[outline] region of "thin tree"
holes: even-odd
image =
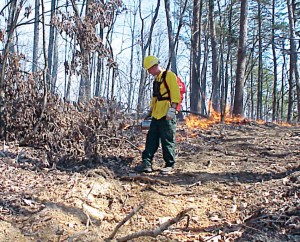
[[[77,38],[80,48],[82,60],[82,70],[80,82],[79,93],[78,101],[82,103],[86,103],[91,97],[91,80],[89,75],[90,59],[90,54],[88,50],[85,45],[85,37],[78,35],[81,36]],[[81,20],[79,12],[76,3],[75,5],[75,0],[71,0],[73,8],[75,15],[79,21],[79,27],[82,32],[81,35],[86,30],[84,26],[84,22]],[[86,6],[86,15],[88,15],[89,9],[89,1],[87,1]]]
[[[209,39],[208,28],[209,24],[207,20],[203,31],[204,35],[204,41],[203,60],[201,70],[200,80],[201,86],[200,85],[201,101],[201,114],[203,114],[207,115],[206,104],[206,100],[207,78],[208,59],[209,53]]]
[[[299,113],[300,109],[300,94],[299,75],[297,65],[297,54],[295,40],[295,19],[294,12],[295,6],[293,6],[293,1],[289,0],[287,0],[288,15],[289,21],[290,44],[290,60],[289,81],[289,94],[288,111],[287,122],[292,122],[293,114],[293,101],[294,85],[296,85],[296,91],[298,115],[298,122],[300,121],[300,117]]]
[[[275,5],[276,1],[274,0],[273,0],[272,5],[272,45],[273,63],[274,80],[273,83],[273,92],[272,97],[273,95],[272,106],[272,121],[275,121],[277,118],[277,84],[278,80],[277,75],[277,58],[276,54],[275,35]]]
[[[218,75],[218,54],[216,36],[215,18],[214,11],[214,0],[209,0],[209,16],[210,36],[211,45],[212,57],[212,105],[213,109],[217,111],[220,111],[220,81]]]
[[[173,33],[172,23],[170,13],[170,0],[165,0],[165,11],[166,15],[167,27],[168,31],[169,55],[171,58],[171,70],[175,73],[177,74],[177,66],[175,50],[174,34]]]
[[[258,0],[258,24],[258,71],[257,90],[257,119],[259,119],[259,120],[263,118],[262,112],[263,102],[262,104],[262,100],[263,92],[262,94],[263,78],[263,72],[262,53],[262,26],[261,7],[261,0]]]
[[[4,49],[2,52],[2,56],[0,64],[0,135],[1,137],[6,139],[6,124],[7,126],[6,119],[6,104],[5,85],[6,71],[6,67],[9,55],[11,44],[16,27],[19,16],[21,11],[23,7],[24,1],[21,1],[18,5],[17,0],[12,0],[10,3],[10,15],[7,30],[7,38]]]
[[[42,16],[42,29],[43,53],[44,64],[43,73],[43,103],[42,110],[35,124],[34,123],[33,131],[34,133],[37,132],[39,125],[39,124],[43,117],[44,113],[46,109],[47,103],[48,99],[47,101],[48,86],[46,78],[48,66],[47,58],[46,45],[46,35],[45,30],[46,32],[45,21],[45,14],[44,16],[45,11],[45,7],[44,0],[41,0]]]
[[[224,104],[223,110],[221,110],[222,112],[222,116],[223,118],[226,110],[228,94],[229,82],[229,70],[231,55],[232,43],[233,39],[232,34],[233,36],[232,25],[232,21],[233,5],[233,1],[231,0],[229,4],[229,12],[228,27],[227,46],[227,51],[225,63],[225,72],[224,89],[222,92],[224,96],[223,100]]]
[[[94,91],[94,95],[97,97],[99,97],[101,94],[102,81],[101,74],[103,70],[103,59],[98,53],[97,58],[97,64],[96,81]],[[100,25],[98,32],[99,30],[99,36],[103,41],[104,35],[104,31],[102,27]],[[100,1],[103,3],[103,0]]]
[[[33,54],[32,67],[32,71],[34,74],[37,70],[38,55],[39,39],[39,18],[40,10],[39,12],[40,4],[40,0],[35,0],[35,16],[34,29],[34,33],[33,50]],[[35,77],[35,81],[37,82],[37,77]]]
[[[129,113],[132,109],[133,99],[134,95],[133,94],[134,86],[135,80],[134,82],[133,69],[134,50],[135,36],[136,22],[137,18],[137,14],[138,8],[134,6],[133,9],[132,17],[133,19],[130,18],[131,21],[132,19],[132,24],[130,29],[131,37],[131,43],[130,58],[130,62],[129,83],[129,90],[127,102],[128,109]]]
[[[155,9],[154,11],[154,15],[152,19],[149,32],[147,35],[148,36],[147,40],[144,40],[145,36],[144,37],[145,18],[142,17],[141,10],[141,3],[139,6],[139,11],[140,19],[142,20],[141,31],[141,43],[142,57],[142,61],[145,57],[147,51],[151,43],[152,36],[155,23],[158,16],[158,12],[160,7],[160,0],[157,0],[157,4]],[[141,77],[139,85],[138,99],[137,106],[137,111],[138,115],[141,111],[144,104],[144,94],[146,78],[146,74],[145,70],[141,70]]]
[[[50,24],[50,29],[48,47],[48,64],[47,77],[47,81],[48,89],[52,91],[50,92],[53,92],[52,88],[53,86],[52,81],[53,83],[52,74],[52,64],[53,60],[54,50],[55,44],[54,46],[55,32],[55,27],[53,24]],[[51,0],[51,9],[50,22],[52,23],[52,20],[55,13],[56,1],[58,0]]]
[[[247,34],[248,36],[247,28],[248,30],[248,0],[242,0],[241,3],[240,24],[239,46],[238,47],[238,56],[236,74],[236,79],[235,94],[234,98],[233,115],[236,116],[243,116],[243,92],[245,80],[246,58]]]
[[[190,77],[191,81],[190,90],[190,108],[192,112],[201,113],[202,109],[201,95],[200,86],[201,78],[200,80],[200,75],[201,43],[201,31],[202,31],[201,27],[202,7],[203,5],[202,0],[193,0],[193,13],[191,41],[191,73]]]

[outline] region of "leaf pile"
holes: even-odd
[[[93,99],[85,105],[74,103],[63,102],[62,99],[55,95],[48,94],[47,99],[47,103],[43,115],[42,112],[44,99],[43,94],[39,92],[33,77],[30,77],[25,81],[20,78],[14,78],[6,85],[7,127],[7,141],[10,142],[14,141],[22,146],[29,146],[44,152],[45,159],[42,166],[51,166],[59,164],[67,167],[72,160],[72,166],[77,163],[84,161],[94,162],[112,156],[118,157],[121,155],[119,149],[115,149],[125,142],[124,140],[136,140],[136,135],[129,132],[124,133],[124,128],[127,124],[117,102],[113,100],[106,100],[99,98]]]

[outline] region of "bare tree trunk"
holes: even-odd
[[[258,2],[258,40],[259,44],[258,49],[258,71],[257,90],[257,119],[261,120],[262,118],[263,120],[262,109],[262,95],[263,97],[262,90],[263,75],[262,50],[262,32],[261,9],[261,4],[260,0],[256,2]]]
[[[64,97],[66,101],[70,101],[70,95],[71,81],[72,73],[71,68],[69,63],[65,62],[65,87]],[[74,56],[76,50],[74,47],[73,51],[71,47],[76,45],[76,39],[73,39],[74,43],[71,42],[72,40],[70,42],[70,50],[72,50],[73,53],[72,56]],[[65,61],[67,60],[67,44],[66,42],[65,49],[66,47],[65,57]]]
[[[275,36],[275,2],[277,1],[273,0],[272,5],[272,44],[273,62],[273,70],[274,74],[273,91],[272,110],[272,121],[276,121],[277,119],[277,81],[278,83],[277,76],[277,59],[276,55]]]
[[[250,110],[250,116],[253,121],[254,117],[254,87],[253,89],[254,85],[254,81],[253,72],[251,72],[250,77],[250,92],[251,102],[250,106],[251,104],[250,108],[251,112]],[[253,62],[253,57],[252,55],[251,61]]]
[[[34,74],[37,70],[38,55],[39,43],[39,16],[40,0],[35,0],[35,16],[34,29],[34,33],[33,56],[32,67],[32,71]],[[35,75],[35,81],[37,84],[38,79]]]
[[[236,78],[235,95],[234,100],[233,115],[238,116],[243,116],[243,92],[245,80],[246,57],[247,36],[248,20],[248,0],[243,0],[245,1],[241,1],[240,27],[239,43],[238,52],[238,57],[236,74]]]
[[[292,4],[293,4],[291,0],[287,0],[288,13],[289,21],[290,43],[290,57],[289,86],[290,90],[289,91],[289,98],[288,111],[287,122],[292,122],[293,116],[293,93],[294,85],[296,85],[297,98],[298,122],[300,121],[300,93],[299,78],[299,74],[297,68],[297,52],[295,42],[295,22],[294,9],[295,9]]]
[[[81,75],[80,85],[79,92],[78,102],[85,103],[91,98],[91,83],[89,73],[89,59],[90,55],[89,55],[88,51],[85,50],[83,45],[81,43],[80,47],[83,60],[82,61],[82,65],[83,67]]]
[[[95,97],[99,97],[100,95],[100,91],[101,77],[102,61],[102,57],[101,59],[99,55],[97,57],[97,65],[96,63],[97,69],[96,75],[95,88],[94,93]]]
[[[165,9],[167,24],[168,33],[169,45],[169,55],[171,58],[171,70],[175,73],[177,74],[177,69],[176,58],[174,42],[174,36],[172,27],[172,23],[170,13],[170,0],[165,0]]]
[[[46,109],[47,103],[47,99],[48,87],[46,79],[48,65],[47,60],[46,46],[45,27],[45,17],[44,12],[45,14],[44,0],[41,0],[42,13],[42,26],[43,44],[43,55],[44,59],[43,78],[43,102],[41,112],[38,119],[34,125],[33,130],[34,134],[37,131],[39,124],[43,116]]]
[[[141,5],[139,6],[139,10],[141,21],[142,19],[141,36],[141,40],[142,56],[142,60],[145,58],[147,49],[150,45],[153,31],[155,23],[157,18],[160,5],[160,0],[157,0],[157,4],[151,24],[148,36],[146,43],[144,43],[144,23],[145,19],[142,18],[141,13]],[[144,100],[145,80],[145,70],[142,70],[141,73],[141,77],[139,85],[139,90],[137,106],[137,111],[138,115],[141,111],[144,104]]]
[[[101,73],[103,69],[103,58],[101,58],[99,54],[98,52],[97,61],[97,66],[96,81],[94,93],[95,96],[98,97],[101,95],[101,90],[102,82]],[[100,25],[99,34],[99,35],[102,41],[104,38],[104,34],[103,29]],[[101,0],[102,4],[104,2]]]
[[[12,0],[10,4],[11,4],[10,15],[7,32],[8,33],[8,37],[3,51],[2,58],[0,64],[0,137],[7,139],[6,138],[6,128],[7,124],[6,115],[6,103],[5,82],[5,73],[7,61],[10,50],[11,42],[13,37],[17,22],[20,12],[22,9],[23,5],[20,4],[17,8],[17,0]]]
[[[206,93],[207,83],[206,79],[208,62],[209,49],[209,45],[208,30],[208,21],[207,23],[204,30],[205,35],[204,44],[204,48],[203,61],[201,71],[201,84],[200,88],[201,96],[201,114],[203,114],[207,115],[206,102]]]
[[[128,110],[129,113],[132,109],[133,100],[134,92],[133,94],[135,79],[134,81],[133,72],[133,64],[134,48],[133,48],[135,40],[135,33],[136,23],[137,13],[138,9],[135,9],[133,13],[133,24],[131,28],[131,46],[132,46],[130,54],[130,62],[129,81],[129,90],[127,102]]]
[[[281,120],[283,120],[284,110],[284,99],[285,87],[284,83],[285,77],[285,73],[284,75],[286,68],[285,69],[286,65],[286,57],[284,51],[283,53],[283,58],[282,69],[281,90],[281,110],[280,114]],[[283,51],[285,48],[285,44],[283,39],[282,41],[282,47]]]
[[[100,93],[102,81],[101,74],[103,67],[103,58],[101,58],[98,54],[97,59],[97,68],[96,79],[95,90],[94,94],[96,97],[100,97],[101,93],[101,91]]]
[[[11,40],[8,47],[10,53],[15,53],[15,38],[13,37],[15,35],[16,31],[16,29],[13,30],[13,35],[12,34]],[[11,24],[14,20],[14,16],[13,14],[9,14],[7,24],[7,29],[9,32],[12,27]],[[9,12],[11,13],[15,13],[16,11],[16,7],[14,3],[15,1],[17,5],[18,3],[18,1],[16,0],[11,0],[11,3],[9,7]],[[24,2],[20,2],[20,4],[24,4]]]
[[[58,49],[57,45],[58,39],[57,29],[55,29],[54,41],[53,52],[53,61],[52,76],[51,89],[51,93],[54,94],[56,90],[56,86],[58,70]]]
[[[48,46],[48,64],[47,77],[47,81],[48,89],[50,89],[50,91],[52,91],[50,88],[52,87],[52,66],[53,56],[54,38],[55,33],[54,28],[55,27],[51,24],[50,25],[49,41]],[[56,0],[51,0],[51,7],[50,24],[51,22],[52,23],[52,19],[54,15],[55,11],[56,4]]]
[[[227,103],[228,94],[229,82],[229,68],[231,56],[232,41],[232,7],[233,3],[231,0],[230,4],[229,15],[228,25],[228,29],[227,48],[227,53],[225,65],[225,77],[224,96],[224,108],[223,112],[224,114],[226,109]]]
[[[193,3],[193,16],[192,27],[191,50],[191,55],[192,53],[191,60],[191,84],[190,88],[191,88],[190,94],[191,92],[190,101],[190,108],[192,112],[195,112],[200,113],[201,111],[201,101],[200,96],[201,98],[200,85],[200,70],[201,48],[201,24],[202,8],[202,4],[203,6],[202,0],[194,0]]]
[[[80,82],[79,91],[78,102],[85,103],[91,98],[91,82],[89,74],[90,59],[90,55],[88,50],[85,49],[85,46],[82,39],[78,39],[79,44],[82,58],[82,63],[81,78]],[[71,0],[74,12],[78,19],[80,19],[80,17],[78,9],[74,1],[76,0]],[[90,1],[87,1],[86,6],[86,14],[88,14],[89,2]]]
[[[219,76],[218,76],[220,84],[220,108],[221,118],[221,122],[224,122],[226,108],[225,103],[225,73],[224,75],[225,69],[224,57],[225,47],[225,41],[224,30],[223,32],[224,27],[223,23],[224,21],[222,16],[222,12],[219,1],[217,1],[218,8],[219,22],[219,27],[220,31],[219,38],[219,44],[220,48],[219,51],[219,55],[218,60],[219,58],[218,64],[220,68],[219,72]]]
[[[209,17],[210,31],[210,35],[212,54],[212,106],[214,110],[219,111],[220,111],[220,81],[218,75],[218,52],[217,48],[216,35],[214,9],[214,0],[209,0]]]
[[[117,73],[117,69],[113,67],[112,68],[112,79],[111,90],[111,94],[110,98],[111,100],[115,100],[115,86]]]

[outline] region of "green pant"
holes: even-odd
[[[146,145],[145,149],[142,154],[143,164],[147,166],[151,166],[154,155],[157,150],[159,146],[160,140],[162,145],[163,157],[166,166],[173,166],[175,162],[175,144],[176,122],[176,117],[172,120],[168,120],[167,121],[165,117],[158,120],[153,118],[147,136],[146,141]]]

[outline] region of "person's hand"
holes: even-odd
[[[148,111],[147,112],[144,117],[144,120],[150,119],[152,114],[152,111],[150,110]]]
[[[168,111],[166,116],[166,120],[170,120],[174,119],[176,112],[175,108],[171,107],[170,107]]]

